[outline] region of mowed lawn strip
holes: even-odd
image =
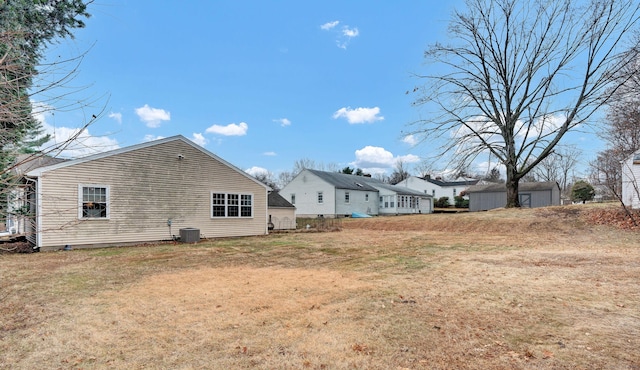
[[[422,215],[343,220],[341,231],[284,233],[258,237],[209,240],[194,244],[165,244],[19,255],[0,254],[0,369],[56,368],[113,369],[169,368],[174,369],[244,368],[267,369],[443,369],[458,368],[481,369],[640,369],[640,232],[589,223],[587,214],[601,207],[588,205],[475,213]]]

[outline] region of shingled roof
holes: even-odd
[[[288,201],[277,192],[273,191],[271,191],[268,195],[268,207],[273,208],[295,208],[295,206]]]
[[[424,197],[431,197],[431,196],[416,190],[411,189],[403,186],[393,185],[386,183],[368,176],[361,176],[346,174],[335,172],[329,172],[314,170],[307,170],[332,185],[338,189],[372,191],[378,192],[378,188],[381,188],[393,191],[400,195],[408,195]]]
[[[469,187],[466,191],[467,193],[490,192],[506,192],[506,184],[502,183],[492,183],[488,184],[480,185],[476,185]],[[524,182],[519,184],[519,191],[533,191],[548,190],[558,186],[556,182]]]
[[[445,181],[438,179],[434,179],[428,176],[421,178],[423,180],[439,186],[441,187],[462,186],[476,185],[479,181],[478,179],[471,179],[460,181]]]
[[[353,190],[372,191],[377,192],[378,190],[367,183],[367,177],[346,174],[335,172],[329,172],[307,169],[311,173],[319,177],[326,182],[332,185],[336,188],[341,189]]]

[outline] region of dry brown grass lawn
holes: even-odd
[[[390,217],[344,220],[342,232],[273,234],[265,237],[211,240],[192,245],[167,244],[20,255],[0,255],[0,369],[60,368],[65,369],[131,369],[154,368],[177,369],[455,369],[640,369],[640,232],[588,223],[584,205],[532,210],[501,210],[482,213]]]

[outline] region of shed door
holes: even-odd
[[[531,194],[529,193],[524,193],[519,194],[519,202],[521,207],[526,208],[531,208]]]

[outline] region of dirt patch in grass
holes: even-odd
[[[590,208],[574,206],[531,210],[515,210],[445,215],[423,215],[344,220],[340,232],[316,233],[284,233],[261,237],[220,239],[191,245],[165,244],[134,247],[0,256],[0,368],[13,369],[49,368],[118,369],[165,368],[188,369],[208,368],[297,369],[635,369],[640,367],[640,290],[640,234],[610,226],[592,224],[586,215]]]

